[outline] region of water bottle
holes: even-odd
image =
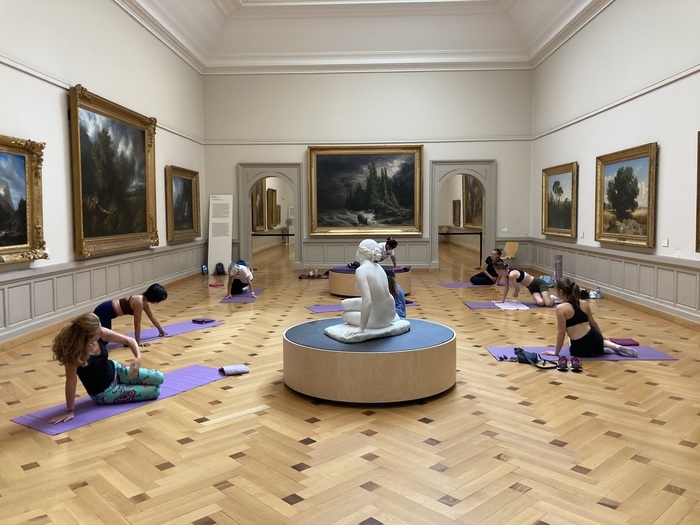
[[[596,292],[596,298],[599,299],[601,298],[601,291],[600,287],[597,287]]]
[[[309,270],[309,277],[313,277],[314,275],[314,270],[313,265],[310,265]]]

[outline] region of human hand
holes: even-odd
[[[130,369],[129,373],[127,377],[131,378],[137,374],[140,368],[141,360],[140,358],[135,358],[132,362],[130,366]]]
[[[165,331],[161,331],[159,334],[159,337],[167,337],[168,335]]]
[[[141,342],[137,344],[141,347],[146,347],[150,346],[150,343],[146,342]]]
[[[558,354],[556,352],[552,351],[545,351],[544,350],[543,355],[548,355],[557,356]]]
[[[55,424],[65,422],[67,422],[71,420],[75,417],[75,415],[74,411],[66,411],[65,413],[59,416],[54,417],[49,420],[50,425],[51,424]]]
[[[227,299],[232,298],[232,294],[228,293],[225,297],[224,299]]]

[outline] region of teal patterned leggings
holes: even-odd
[[[163,382],[164,378],[164,373],[154,369],[140,368],[137,374],[131,377],[127,377],[131,368],[115,361],[115,377],[109,387],[102,392],[90,397],[98,404],[118,404],[156,399],[160,393],[160,386]]]

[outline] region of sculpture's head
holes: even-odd
[[[364,239],[359,245],[356,254],[356,260],[360,262],[364,260],[368,260],[376,262],[380,260],[382,252],[380,245],[375,241],[371,239]]]

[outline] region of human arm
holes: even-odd
[[[249,291],[250,289],[251,297],[255,298],[256,296],[253,286],[252,277],[250,276],[249,275],[246,279],[248,286]]]
[[[164,330],[160,323],[151,310],[150,305],[151,304],[144,300],[143,306],[143,310],[151,321],[154,326],[158,329],[160,337],[167,336],[167,334]]]
[[[100,339],[106,342],[113,342],[130,348],[134,356],[134,359],[130,366],[130,371],[127,377],[130,377],[137,373],[141,365],[141,357],[139,345],[135,339],[105,328],[101,328],[101,332]]]
[[[566,335],[566,317],[565,312],[567,309],[567,303],[556,306],[555,312],[557,319],[557,337],[556,346],[554,351],[546,351],[542,354],[549,355],[553,355],[558,356],[564,344],[565,339]]]
[[[499,272],[499,278],[504,276],[504,287],[502,300],[501,302],[505,303],[509,291],[510,283],[510,279],[508,275],[507,274],[503,275]]]
[[[65,389],[66,411],[64,414],[54,417],[49,420],[49,424],[55,424],[72,420],[75,416],[75,399],[77,383],[78,379],[77,374],[77,367],[74,365],[69,365],[64,365],[65,371]]]
[[[392,253],[390,256],[390,257],[392,261],[393,267],[395,268],[397,267],[397,263],[395,255]]]
[[[231,298],[232,297],[231,290],[234,278],[232,273],[230,272],[229,271],[227,286],[227,293],[225,297],[225,299]]]

